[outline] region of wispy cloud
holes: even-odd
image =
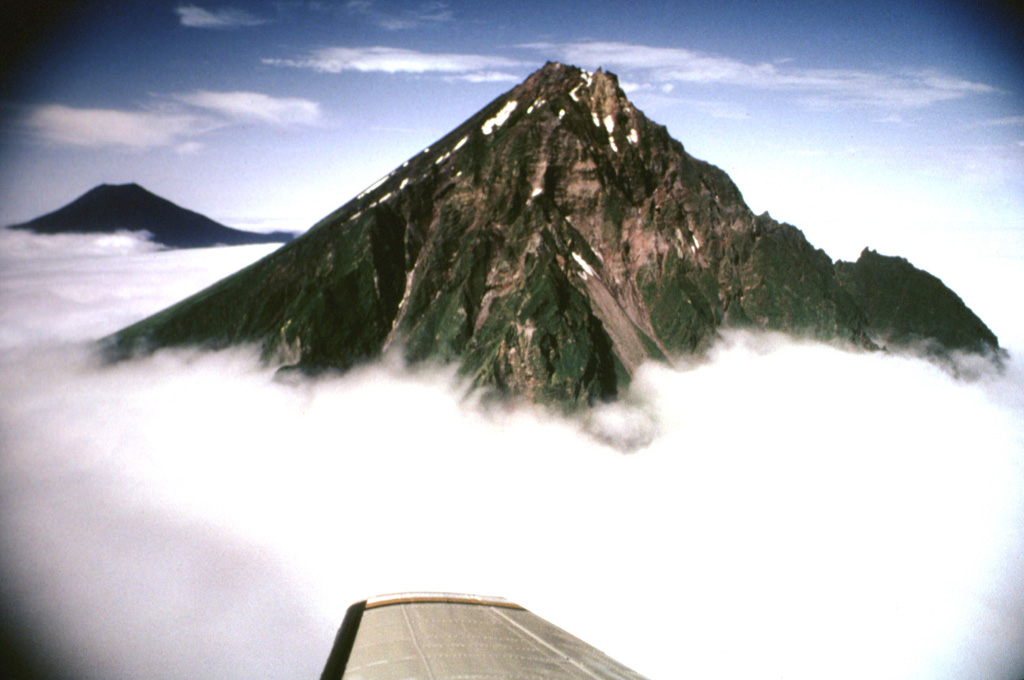
[[[894,124],[902,124],[906,122],[901,114],[893,113],[877,118],[875,122],[881,123]]]
[[[96,148],[107,147],[119,147],[129,149],[145,149],[174,146],[189,138],[197,136],[210,129],[210,125],[197,116],[183,112],[128,111],[112,109],[77,108],[53,104],[38,107],[31,112],[26,122],[41,138],[49,142],[64,145]]]
[[[345,71],[397,73],[437,73],[453,75],[460,78],[476,82],[512,78],[495,70],[521,66],[522,62],[503,57],[477,54],[429,53],[401,48],[374,46],[370,47],[329,47],[317,50],[302,58],[294,59],[262,59],[265,64],[311,69],[323,73],[339,73]]]
[[[690,100],[686,103],[688,103],[695,108],[715,118],[734,120],[743,120],[749,118],[749,114],[747,108],[736,103],[720,101]]]
[[[415,8],[405,9],[396,13],[392,13],[380,10],[374,0],[350,0],[345,6],[350,12],[363,16],[378,25],[388,30],[402,30],[418,28],[425,26],[445,24],[453,20],[453,14],[448,4],[443,2],[426,2]]]
[[[770,91],[788,91],[801,94],[803,102],[816,106],[855,105],[901,109],[922,108],[944,101],[999,91],[995,87],[933,70],[882,70],[801,68],[792,61],[769,63],[750,63],[729,57],[703,53],[682,48],[670,48],[611,42],[579,42],[575,43],[532,43],[523,46],[579,64],[627,69],[642,73],[647,80],[657,83],[687,83],[703,85],[727,85]],[[630,78],[637,80],[635,72]]]
[[[319,104],[309,100],[294,98],[277,98],[256,92],[217,92],[200,90],[192,93],[172,95],[176,103],[152,110],[136,110],[79,108],[56,104],[39,106],[29,112],[25,124],[40,138],[53,144],[91,148],[119,148],[123,150],[145,150],[157,148],[173,148],[183,153],[194,153],[203,147],[197,139],[212,131],[240,123],[259,123],[279,126],[316,124],[321,116]]]
[[[197,141],[188,141],[175,146],[175,151],[181,155],[188,155],[195,154],[203,150],[206,146],[202,143]]]
[[[264,24],[267,20],[258,17],[244,10],[232,8],[223,8],[216,10],[209,10],[193,5],[183,5],[175,8],[175,12],[179,17],[182,25],[187,27],[211,29],[227,29],[254,26]]]
[[[218,92],[202,90],[189,94],[177,95],[176,99],[192,106],[217,113],[240,122],[259,122],[277,125],[312,124],[320,119],[321,113],[319,103],[310,100],[298,98],[275,98],[265,94],[253,92]]]
[[[494,71],[482,71],[478,72],[472,72],[448,77],[449,80],[462,80],[475,83],[504,82],[518,83],[521,79],[517,76],[512,74]]]
[[[980,125],[1001,127],[1006,126],[1017,126],[1024,125],[1024,115],[1019,115],[1013,116],[1004,117],[983,121]]]
[[[782,152],[786,155],[809,158],[814,157],[821,157],[826,155],[825,151],[821,149],[805,148],[799,148],[797,149],[787,149]]]

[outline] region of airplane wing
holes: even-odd
[[[608,657],[600,651],[521,607],[502,598],[440,593],[408,593],[376,597],[352,605],[346,614],[320,680],[526,680],[646,680],[642,676]]]

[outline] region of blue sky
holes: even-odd
[[[255,1],[223,3],[198,2],[72,3],[64,21],[52,21],[9,68],[0,113],[0,223],[20,221],[57,208],[99,183],[138,182],[159,194],[235,227],[304,229],[551,59],[616,72],[632,101],[683,143],[690,152],[727,170],[753,209],[795,224],[834,257],[853,258],[864,245],[899,254],[931,234],[952,243],[970,229],[986,252],[1024,255],[1024,75],[1019,17],[1003,3],[903,2],[729,2],[701,3],[521,2]],[[949,255],[921,249],[922,267]],[[17,3],[4,10],[14,22]]]

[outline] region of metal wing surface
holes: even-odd
[[[500,598],[445,594],[405,594],[373,598],[350,606],[320,680],[498,680],[596,680],[645,680],[642,676],[610,658],[595,648],[519,606]]]

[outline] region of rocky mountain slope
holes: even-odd
[[[964,351],[984,354],[998,348],[997,338],[957,295],[934,276],[916,268],[903,258],[884,256],[865,248],[855,263],[839,261],[835,266],[837,277],[842,287],[848,291],[865,314],[877,343],[890,347],[911,348],[941,354],[951,351]]]
[[[613,75],[551,63],[325,218],[298,239],[246,269],[108,339],[108,350],[119,356],[169,345],[257,343],[267,361],[308,371],[346,368],[398,345],[409,361],[457,361],[472,384],[568,408],[616,397],[640,362],[702,351],[722,326],[754,327],[868,348],[890,336],[876,332],[873,322],[894,330],[916,313],[936,321],[927,331],[941,344],[947,340],[939,328],[961,317],[944,311],[891,308],[873,290],[874,268],[834,263],[794,227],[751,212],[731,179],[715,166],[690,156],[681,145],[630,103]],[[996,349],[996,338],[982,326],[965,331],[972,349]],[[941,303],[967,310],[955,295]]]
[[[27,230],[43,234],[70,233],[113,233],[117,231],[148,232],[155,243],[174,248],[208,247],[219,245],[239,245],[261,243],[284,243],[293,239],[295,235],[287,232],[258,233],[230,228],[200,214],[181,207],[148,191],[136,183],[118,185],[99,185],[62,208],[24,223],[8,226],[12,229]]]

